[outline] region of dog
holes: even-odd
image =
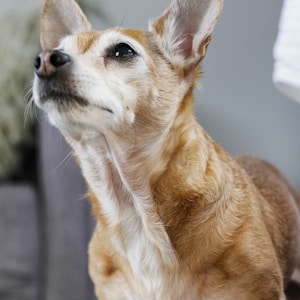
[[[174,0],[162,16],[151,23],[148,30],[114,28],[103,31],[94,31],[81,9],[73,0],[45,0],[41,18],[41,44],[43,51],[34,59],[35,75],[33,86],[33,97],[36,105],[47,113],[51,124],[57,127],[73,149],[87,184],[97,225],[89,246],[89,270],[98,299],[202,300],[285,300],[284,289],[299,264],[299,194],[275,168],[266,162],[254,157],[232,157],[210,137],[196,121],[193,112],[193,90],[200,75],[200,65],[206,53],[214,26],[222,9],[222,0]]]

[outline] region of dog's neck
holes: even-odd
[[[102,223],[117,253],[128,260],[133,273],[143,282],[144,288],[151,282],[148,278],[153,278],[167,270],[176,270],[177,260],[168,236],[158,214],[152,198],[149,169],[150,163],[160,159],[151,158],[147,161],[140,161],[139,153],[132,152],[132,147],[116,140],[116,136],[109,136],[101,135],[96,139],[90,140],[86,143],[82,141],[69,140],[81,165],[82,171],[90,190],[93,208],[97,221]],[[160,286],[153,286],[146,288],[152,291],[159,290]],[[156,283],[163,284],[160,279]]]
[[[187,212],[190,204],[201,195],[200,205],[206,206],[217,197],[212,196],[212,191],[206,191],[204,175],[207,171],[209,156],[214,155],[212,142],[195,120],[193,114],[193,99],[190,94],[182,104],[175,119],[165,131],[160,133],[160,137],[152,141],[144,141],[136,135],[134,144],[128,144],[127,139],[121,139],[117,134],[101,135],[88,141],[67,139],[72,146],[79,161],[85,178],[94,197],[94,210],[97,218],[102,220],[104,216],[106,228],[119,228],[117,236],[112,239],[120,253],[127,257],[133,269],[139,273],[153,272],[155,277],[159,267],[177,266],[172,244],[166,230],[166,226],[172,227],[174,220],[174,216],[183,217],[182,209]],[[153,256],[157,262],[157,267],[153,262]],[[207,192],[211,198],[204,196]],[[203,178],[203,182],[199,182],[199,178]],[[171,191],[169,186],[174,186]]]
[[[161,269],[176,269],[177,261],[171,243],[164,226],[160,218],[153,198],[152,185],[163,173],[167,167],[168,162],[166,158],[172,150],[168,140],[172,139],[167,132],[163,132],[158,140],[139,142],[139,137],[135,138],[133,144],[131,139],[129,143],[118,135],[113,133],[109,135],[102,134],[87,141],[66,138],[73,148],[81,166],[83,174],[86,180],[93,198],[92,202],[94,213],[98,221],[104,223],[114,247],[120,255],[127,258],[134,273],[140,278],[147,276],[154,278],[158,274],[163,274]]]

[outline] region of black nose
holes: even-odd
[[[40,77],[48,78],[55,74],[56,73],[66,65],[71,63],[71,57],[65,53],[62,52],[58,50],[53,50],[49,51],[44,51],[37,55],[34,61],[34,66],[36,74]]]

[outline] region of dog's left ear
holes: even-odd
[[[211,34],[222,8],[223,0],[174,0],[174,1],[164,14],[150,25],[150,29],[157,37],[160,43],[171,63],[177,65],[184,67],[191,67],[191,66],[199,63],[204,57],[211,38]]]
[[[59,45],[59,41],[64,37],[68,35],[77,34],[82,32],[91,30],[91,26],[84,14],[77,4],[74,0],[45,0],[43,9],[41,17],[41,34],[40,39],[43,50],[55,49]]]

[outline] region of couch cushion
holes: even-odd
[[[38,227],[37,206],[37,200],[35,192],[31,186],[27,185],[0,185],[0,300],[33,300],[38,299],[38,294],[39,246],[38,238],[39,236]]]

